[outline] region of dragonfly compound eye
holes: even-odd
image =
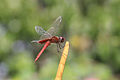
[[[64,38],[63,37],[59,37],[60,41],[60,42],[64,42]]]

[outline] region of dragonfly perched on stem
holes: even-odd
[[[45,44],[37,56],[35,60],[35,63],[37,61],[46,48],[52,43],[56,43],[57,45],[57,49],[60,48],[61,49],[62,48],[61,43],[63,43],[65,39],[64,37],[59,37],[54,35],[57,33],[57,32],[59,28],[59,26],[62,20],[62,18],[60,15],[54,22],[51,26],[50,29],[49,28],[46,32],[42,27],[38,26],[35,26],[35,29],[38,34],[41,35],[40,40],[33,40],[32,43]]]

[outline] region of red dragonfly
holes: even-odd
[[[37,61],[45,49],[52,43],[56,43],[57,45],[57,49],[58,47],[61,48],[61,45],[60,44],[64,42],[65,39],[62,37],[55,36],[54,34],[58,31],[60,23],[61,23],[62,19],[62,18],[60,15],[54,22],[51,26],[51,28],[46,31],[41,27],[39,26],[35,26],[35,29],[38,34],[41,35],[40,40],[35,40],[31,42],[42,44],[46,43],[45,44],[44,47],[43,47],[37,56],[35,60],[35,63]]]

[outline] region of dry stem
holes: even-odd
[[[62,76],[64,69],[65,64],[67,57],[69,49],[69,42],[67,41],[64,48],[61,59],[59,65],[57,73],[55,80],[62,80]]]

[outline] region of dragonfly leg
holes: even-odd
[[[64,48],[64,44],[60,44],[61,48]]]
[[[62,49],[61,45],[60,44],[59,42],[58,44],[59,48]]]
[[[64,44],[58,43],[60,49],[64,48]]]
[[[59,53],[60,52],[59,48],[59,44],[57,44],[57,52]]]
[[[60,53],[61,53],[61,50],[59,49],[61,49],[59,44],[57,44],[57,52]]]

